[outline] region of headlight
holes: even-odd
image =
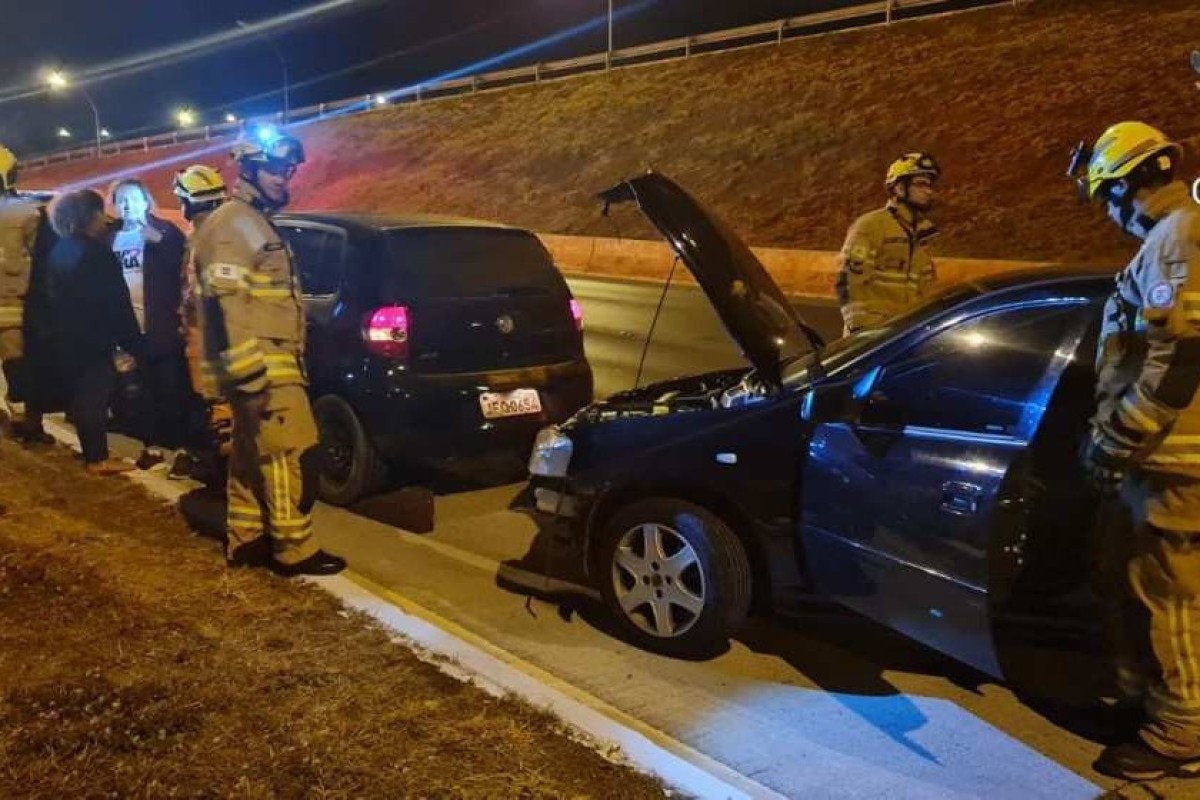
[[[561,433],[558,427],[551,426],[542,429],[536,437],[529,463],[529,472],[533,475],[547,477],[566,477],[573,451],[573,442],[569,437]]]

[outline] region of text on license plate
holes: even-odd
[[[534,389],[518,389],[510,392],[500,393],[482,393],[479,398],[480,404],[484,417],[490,419],[495,418],[526,415],[540,413],[542,408],[538,391]]]

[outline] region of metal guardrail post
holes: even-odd
[[[785,21],[783,20],[779,20],[777,28],[777,34],[776,41],[777,45],[782,45],[784,37]]]
[[[324,118],[325,108],[325,103],[323,102],[318,105],[318,119]]]
[[[686,58],[690,57],[691,53],[691,37],[689,36],[684,38],[684,57]]]
[[[895,4],[895,0],[887,0],[885,14],[885,24],[889,25],[892,23],[893,15],[893,8]]]

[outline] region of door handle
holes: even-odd
[[[943,482],[941,509],[948,513],[965,516],[977,513],[981,496],[983,492],[982,487],[970,483],[955,481]]]

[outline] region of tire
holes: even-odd
[[[752,598],[752,572],[746,550],[736,535],[722,519],[700,506],[675,498],[657,497],[640,500],[612,515],[604,526],[599,540],[596,567],[603,597],[626,639],[644,649],[674,657],[705,658],[721,653],[748,616]],[[665,558],[646,558],[656,539]]]
[[[313,410],[319,434],[322,454],[319,487],[319,498],[332,505],[345,506],[382,487],[386,481],[388,469],[369,440],[359,419],[347,402],[336,395],[326,395],[315,401]]]

